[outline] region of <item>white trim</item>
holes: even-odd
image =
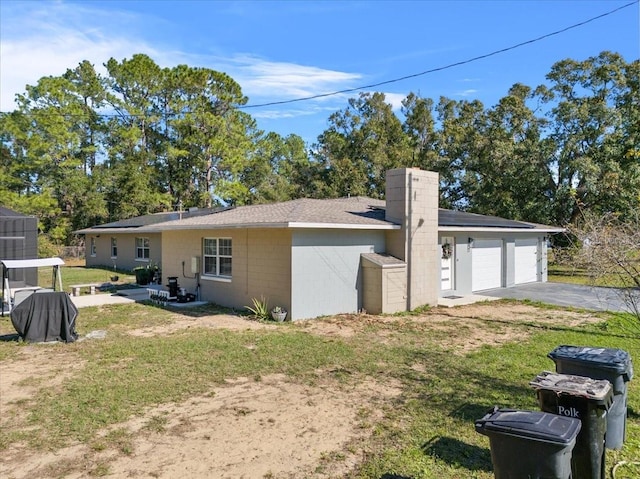
[[[438,232],[485,232],[497,234],[500,233],[523,233],[527,234],[550,233],[560,233],[566,231],[564,228],[515,228],[483,227],[470,227],[448,226],[446,227],[439,227]]]
[[[392,224],[356,224],[322,223],[286,222],[280,223],[255,223],[225,224],[202,224],[180,225],[173,225],[170,227],[141,227],[135,231],[142,233],[157,233],[165,231],[190,230],[203,230],[254,228],[284,228],[299,229],[303,228],[312,229],[335,229],[368,230],[400,230],[402,225]]]
[[[149,262],[151,257],[151,242],[149,237],[145,236],[134,236],[134,260],[137,261]],[[142,245],[138,247],[138,239],[142,239]],[[149,256],[146,259],[143,255],[146,250]],[[142,256],[138,255],[140,249]]]
[[[222,282],[226,283],[230,283],[232,282],[232,278],[231,277],[219,276],[215,276],[201,274],[200,279],[208,281]]]
[[[117,259],[118,255],[117,254],[118,245],[117,244],[117,237],[111,236],[110,239],[110,245],[111,259]],[[116,255],[113,255],[114,247],[114,242],[115,240],[115,245]]]
[[[393,224],[383,225],[361,224],[317,223],[293,222],[289,222],[286,227],[291,228],[327,229],[364,229],[397,230],[401,229],[401,225]]]
[[[220,274],[222,269],[221,266],[221,259],[229,259],[231,262],[231,272],[233,275],[233,238],[228,236],[216,237],[211,237],[207,236],[202,238],[201,246],[202,248],[202,276],[206,276],[214,278],[231,278],[232,276]],[[216,270],[214,273],[208,272],[210,273],[205,272],[206,258],[216,258]],[[214,241],[215,243],[216,254],[206,254],[205,249],[205,243],[208,241]],[[231,250],[231,254],[221,254],[221,241],[228,241]]]
[[[61,258],[55,257],[51,258],[32,259],[20,260],[1,260],[0,263],[2,263],[6,269],[27,268],[39,267],[54,266],[64,265],[64,262]]]
[[[400,230],[402,225],[394,224],[357,224],[323,223],[285,222],[279,223],[247,223],[225,224],[206,224],[174,225],[167,227],[144,226],[131,228],[84,230],[76,231],[75,234],[122,234],[161,233],[166,231],[195,230],[235,229],[248,228],[285,228],[334,229],[377,230]],[[509,233],[561,233],[567,231],[563,228],[557,227],[505,228],[495,227],[438,226],[438,232],[485,232],[496,233],[500,232]]]

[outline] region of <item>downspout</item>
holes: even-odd
[[[411,311],[412,281],[412,172],[409,172],[408,178],[409,180],[409,189],[408,187],[409,196],[407,204],[407,213],[408,219],[405,220],[406,225],[407,245],[408,250],[406,255],[407,261],[407,295],[406,310]]]
[[[2,317],[4,317],[4,304],[5,300],[7,303],[9,308],[10,308],[10,302],[11,298],[7,301],[6,300],[5,293],[5,274],[6,268],[3,264],[2,267],[2,304],[0,304],[1,314]],[[10,291],[7,292],[10,294]]]

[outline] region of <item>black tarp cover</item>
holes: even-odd
[[[75,323],[78,312],[67,293],[63,292],[47,292],[37,293],[32,294],[11,311],[11,319],[14,327],[22,339],[29,342],[42,342],[55,341],[74,342],[78,336],[75,330]]]

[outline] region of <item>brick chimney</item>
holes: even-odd
[[[391,231],[387,234],[387,252],[407,263],[407,311],[426,304],[436,306],[438,298],[440,271],[440,257],[438,253],[438,217],[439,177],[437,173],[414,168],[403,168],[386,171],[386,220],[402,225],[401,230]]]

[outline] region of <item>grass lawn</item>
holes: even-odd
[[[578,267],[549,263],[548,270],[548,281],[553,282],[577,284],[606,287],[628,287],[621,280],[619,276],[615,275],[610,275],[595,279],[589,276],[587,270]]]
[[[345,477],[366,479],[493,478],[488,439],[474,431],[474,422],[493,406],[538,410],[537,402],[528,382],[543,370],[553,370],[553,362],[545,355],[560,344],[590,345],[625,349],[635,358],[640,357],[640,339],[627,336],[616,315],[527,306],[516,302],[497,302],[450,309],[436,309],[412,315],[391,316],[347,315],[301,322],[263,325],[243,318],[232,318],[240,327],[228,328],[217,324],[219,310],[203,308],[182,314],[140,304],[81,309],[77,330],[82,336],[93,330],[106,330],[106,339],[54,345],[30,345],[0,341],[0,373],[45,369],[42,373],[25,376],[8,385],[8,375],[0,384],[3,412],[0,416],[0,477],[64,477],[97,476],[126,477],[121,466],[151,455],[144,445],[157,439],[156,448],[178,437],[164,455],[186,446],[202,414],[210,425],[223,411],[206,415],[196,408],[210,400],[222,400],[239,379],[257,395],[277,378],[277,403],[269,415],[254,423],[253,433],[245,435],[247,464],[262,450],[250,442],[252,436],[286,422],[281,416],[304,407],[316,408],[314,415],[329,414],[310,392],[328,390],[333,398],[349,398],[338,404],[354,414],[344,414],[344,422],[355,421],[352,435],[324,448],[311,467],[291,473],[286,463],[269,462],[269,471],[249,474],[244,477]],[[619,463],[615,479],[640,477],[640,446],[640,380],[629,382],[629,413],[626,444],[621,451],[607,451],[607,468]],[[260,414],[261,402],[243,407],[232,394],[233,414],[227,436],[230,442],[234,429]],[[290,443],[278,438],[287,455],[306,447],[304,442],[323,431],[320,418],[315,425],[294,435]],[[354,401],[353,391],[389,389],[395,393],[364,396]],[[309,399],[292,401],[291,387],[299,387]],[[0,322],[0,335],[14,332],[7,318]],[[215,454],[199,457],[200,468],[217,459]],[[207,442],[205,451],[224,446],[225,440]],[[231,442],[224,455],[243,448]],[[133,418],[144,424],[137,430],[129,425]],[[170,427],[171,418],[180,416],[183,422]],[[222,477],[206,472],[190,477]],[[168,477],[157,471],[148,477]],[[232,458],[220,464],[231,468]],[[187,448],[180,457],[193,455]],[[16,395],[8,403],[6,393]],[[63,459],[75,453],[73,462]],[[212,430],[202,435],[210,440]]]
[[[100,284],[105,283],[111,283],[115,285],[136,284],[135,276],[129,272],[125,271],[114,271],[113,269],[100,267],[88,268],[81,264],[72,263],[61,266],[61,274],[63,285],[63,291],[70,292],[70,285],[81,284],[96,283]],[[51,287],[53,268],[49,267],[38,268],[38,286],[45,287]],[[114,281],[111,277],[118,276],[118,280]]]

